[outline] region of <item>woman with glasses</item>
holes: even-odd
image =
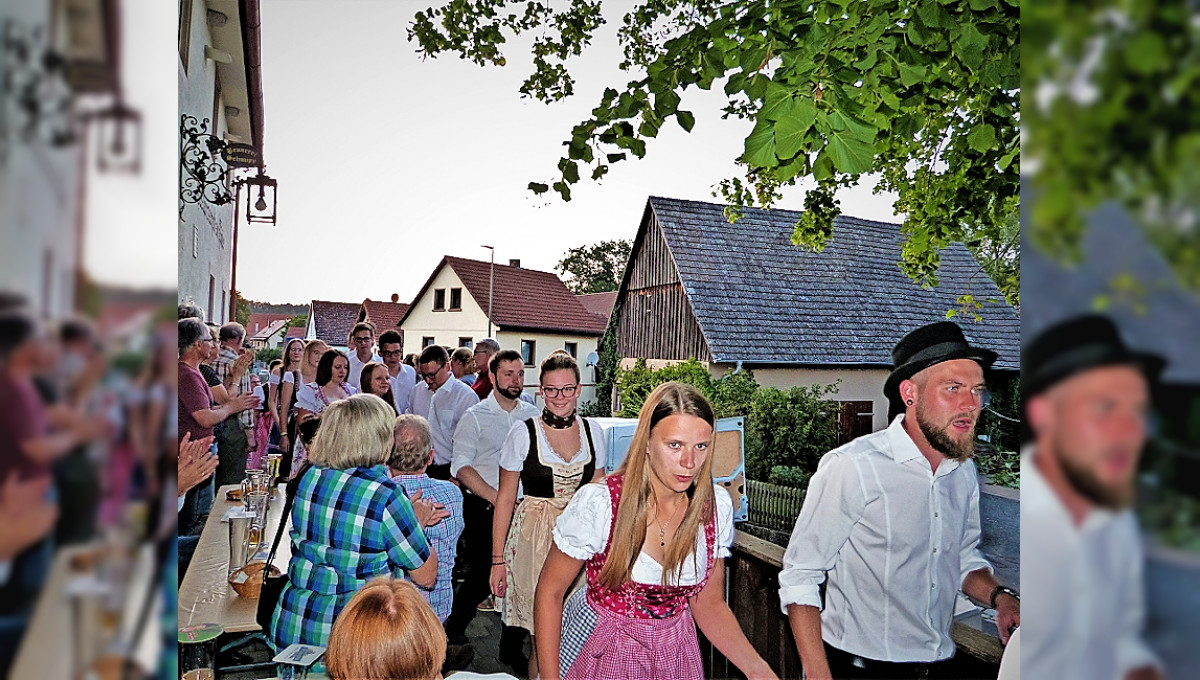
[[[315,380],[307,384],[300,390],[296,405],[297,422],[301,423],[310,417],[321,414],[324,409],[332,403],[347,398],[359,391],[347,382],[349,371],[349,361],[345,354],[335,349],[327,349],[321,356],[317,367]],[[296,451],[293,456],[292,469],[297,471],[308,457],[303,441],[299,439],[296,443]]]
[[[580,486],[603,478],[606,452],[601,434],[576,412],[580,385],[579,366],[569,354],[555,352],[541,363],[539,378],[540,391],[546,405],[540,417],[514,424],[501,450],[499,486],[493,519],[493,540],[491,586],[493,594],[505,598],[502,615],[504,624],[524,628],[534,634],[533,607],[538,578],[553,541],[552,531],[556,520]],[[530,660],[528,677],[538,677],[536,653]],[[525,497],[518,503],[518,485]]]
[[[359,382],[362,393],[373,394],[381,398],[390,405],[393,411],[398,415],[396,407],[388,369],[384,364],[372,361],[365,364],[361,370]]]

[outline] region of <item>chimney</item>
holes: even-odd
[[[390,298],[392,303],[398,303],[399,297],[398,293],[393,293]]]
[[[521,263],[520,259],[509,259],[509,266],[515,268],[521,268]]]

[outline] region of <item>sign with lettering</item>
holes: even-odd
[[[254,146],[242,143],[228,143],[223,150],[223,158],[230,167],[258,167],[260,163],[259,152]]]

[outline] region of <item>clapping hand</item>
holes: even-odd
[[[177,484],[178,494],[182,495],[192,488],[207,480],[215,471],[218,465],[218,457],[214,455],[209,455],[209,448],[213,439],[212,435],[192,442],[190,433],[185,433],[179,444],[179,452],[177,468]]]
[[[445,509],[444,505],[431,500],[422,498],[422,493],[418,489],[409,499],[413,506],[414,513],[417,517],[420,526],[424,527],[428,527],[436,525],[443,519],[450,516],[449,511]]]

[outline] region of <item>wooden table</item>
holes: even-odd
[[[239,487],[235,484],[218,488],[209,516],[198,542],[194,556],[179,588],[178,607],[179,626],[200,623],[220,623],[228,633],[253,632],[262,630],[256,619],[258,599],[241,598],[228,583],[229,551],[228,524],[220,521],[226,510],[241,503],[226,501],[226,491]],[[269,509],[265,539],[268,543],[273,540],[280,521],[285,502],[284,485],[280,484],[272,500]],[[290,556],[290,541],[286,531],[281,539],[274,563],[285,572]]]
[[[76,633],[71,602],[67,595],[69,584],[79,576],[71,574],[71,557],[91,550],[92,546],[72,546],[59,549],[55,554],[48,578],[36,604],[29,626],[10,672],[10,678],[70,678],[74,671],[73,639]],[[120,624],[120,639],[128,641],[148,594],[153,598],[151,616],[133,656],[140,667],[153,672],[158,668],[162,648],[161,621],[162,601],[161,590],[149,591],[149,582],[154,572],[154,550],[151,544],[138,548],[128,582]],[[99,654],[103,656],[108,651],[100,648]]]

